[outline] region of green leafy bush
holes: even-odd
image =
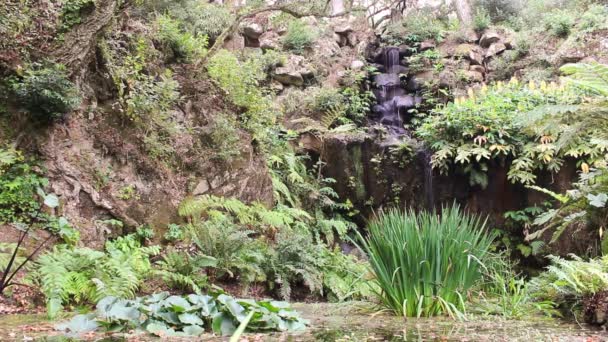
[[[470,176],[470,184],[485,187],[488,182],[486,172],[490,162],[512,160],[508,176],[511,181],[526,184],[533,184],[536,178],[534,171],[544,169],[554,172],[559,170],[565,157],[591,156],[604,147],[600,144],[588,144],[585,139],[570,142],[560,147],[553,143],[563,135],[567,135],[567,131],[561,131],[559,126],[554,130],[549,130],[543,125],[530,126],[521,120],[522,116],[533,117],[530,113],[548,106],[568,108],[583,101],[582,94],[571,87],[543,83],[539,86],[532,82],[527,86],[520,85],[518,81],[514,79],[506,86],[499,82],[494,86],[482,88],[479,93],[470,92],[469,97],[436,109],[432,113],[416,131],[417,135],[425,140],[434,151],[432,158],[432,166],[447,174],[453,165]],[[588,145],[592,150],[583,149]]]
[[[43,122],[48,122],[61,118],[66,114],[77,108],[80,105],[81,99],[75,86],[68,78],[66,70],[64,66],[57,64],[49,66],[43,66],[39,64],[35,64],[31,68],[26,70],[22,78],[11,80],[12,90],[19,105],[25,109],[37,120]]]
[[[162,259],[156,263],[152,273],[157,276],[159,276],[173,289],[184,291],[193,291],[196,293],[201,293],[203,288],[208,286],[207,268],[217,266],[217,259],[198,253],[194,254],[189,252],[180,252],[170,251],[163,255]]]
[[[81,23],[83,14],[88,11],[92,10],[95,4],[95,0],[67,0],[63,2],[63,6],[61,9],[61,25],[60,27],[62,31],[67,31],[74,26]]]
[[[442,40],[447,30],[446,25],[435,16],[431,11],[420,10],[418,11],[413,11],[400,21],[390,24],[384,34],[383,39],[387,41],[390,45],[411,44],[416,44],[429,39],[438,41]]]
[[[207,67],[210,76],[219,83],[220,87],[226,91],[231,101],[238,106],[246,109],[242,119],[244,128],[248,130],[252,134],[254,139],[264,144],[268,143],[270,139],[269,129],[274,126],[279,112],[275,109],[271,99],[266,94],[260,84],[266,77],[264,70],[264,65],[261,60],[255,56],[244,61],[240,61],[234,54],[226,50],[222,50],[210,58]]]
[[[598,4],[592,4],[587,10],[580,18],[579,22],[577,24],[577,28],[584,32],[593,32],[599,30],[608,28],[608,22],[606,19],[608,16],[608,7],[604,5]]]
[[[482,276],[482,269],[492,243],[493,237],[484,233],[485,224],[477,218],[462,213],[457,206],[443,208],[440,214],[422,212],[417,214],[411,211],[390,210],[382,214],[368,225],[369,235],[367,239],[361,238],[361,242],[370,259],[371,265],[381,290],[378,294],[383,305],[396,314],[410,317],[431,316],[447,313],[452,316],[459,316],[464,309],[467,292]]]
[[[59,326],[59,329],[75,334],[91,332],[103,327],[105,331],[129,331],[133,329],[146,332],[164,338],[199,336],[206,331],[225,336],[233,334],[240,325],[246,326],[246,330],[252,332],[283,331],[297,331],[304,330],[308,322],[299,317],[298,313],[291,309],[288,303],[275,301],[259,301],[243,299],[239,300],[224,294],[203,295],[173,296],[166,292],[161,292],[145,297],[140,297],[134,300],[126,300],[113,297],[105,297],[97,303],[97,309],[95,313],[86,315],[78,315],[68,322]]]
[[[175,224],[169,224],[167,228],[167,232],[165,233],[164,238],[169,241],[173,242],[181,240],[184,238],[184,230],[182,226]]]
[[[474,19],[473,25],[474,29],[478,32],[482,32],[486,30],[492,23],[491,17],[490,16],[486,10],[482,9],[478,9],[475,14]]]
[[[43,188],[48,184],[48,180],[40,176],[29,163],[26,163],[23,156],[18,151],[0,149],[0,224],[16,222],[30,222],[33,216],[37,216],[41,207],[40,200],[37,193],[39,188]]]
[[[545,27],[549,32],[555,36],[560,37],[567,37],[570,33],[575,23],[575,18],[571,11],[563,10],[555,10],[548,14],[544,18],[544,23]]]
[[[304,49],[311,47],[314,42],[316,38],[316,34],[314,32],[314,28],[310,27],[301,21],[299,20],[293,20],[289,25],[286,33],[283,38],[283,44],[285,48],[294,52],[294,53],[301,54],[306,50]]]
[[[220,160],[229,163],[239,156],[241,153],[241,137],[238,129],[239,125],[235,119],[227,114],[223,113],[218,113],[213,119],[207,132],[208,144],[214,151],[212,158]]]
[[[206,52],[206,48],[208,43],[206,35],[194,35],[187,31],[182,30],[178,21],[173,19],[168,15],[159,15],[156,19],[155,23],[158,33],[158,37],[162,44],[171,50],[177,59],[186,62],[191,62],[201,58]]]
[[[134,297],[137,289],[151,269],[149,256],[159,253],[159,247],[141,247],[140,243],[132,236],[126,236],[106,243],[106,252],[95,251],[87,248],[70,248],[66,246],[57,246],[51,251],[40,256],[37,261],[37,269],[34,276],[40,283],[41,289],[46,298],[48,316],[53,318],[63,309],[64,305],[71,303],[87,303],[94,302],[106,296],[112,295],[127,298]]]

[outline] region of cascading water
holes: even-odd
[[[401,64],[400,50],[396,47],[389,47],[384,49],[383,54],[383,72],[374,76],[374,83],[376,87],[374,92],[379,103],[373,107],[374,120],[380,123],[387,128],[389,135],[388,141],[399,142],[401,137],[410,134],[405,128],[404,124],[411,119],[409,111],[421,103],[422,99],[417,90],[410,89],[414,91],[409,93],[406,88],[411,88],[402,86],[401,78],[408,73],[408,68]],[[431,162],[432,151],[423,148],[418,154],[423,164],[423,169],[425,205],[430,211],[435,208],[434,203],[433,174]],[[407,84],[416,84],[415,80],[413,76],[409,76]]]
[[[375,120],[387,127],[390,133],[397,135],[405,135],[407,132],[404,128],[404,123],[407,116],[407,112],[421,102],[421,98],[415,94],[407,94],[406,90],[401,84],[401,75],[407,73],[407,67],[400,65],[400,52],[398,48],[394,47],[389,47],[384,50],[383,73],[377,74],[374,78],[374,83],[376,87],[374,92],[379,103],[372,108],[375,115]]]

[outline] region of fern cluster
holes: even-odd
[[[33,276],[40,283],[41,289],[46,297],[48,314],[51,318],[56,316],[66,304],[75,303],[93,303],[106,296],[115,296],[123,298],[131,298],[135,296],[136,292],[142,281],[150,271],[151,267],[149,256],[159,253],[159,247],[143,247],[130,235],[107,243],[105,252],[97,251],[87,248],[73,248],[63,245],[55,246],[52,251],[40,256],[37,261],[37,269]]]
[[[550,255],[551,265],[547,267],[545,271],[530,281],[529,287],[533,295],[539,299],[552,301],[567,304],[576,309],[580,304],[582,299],[586,296],[592,295],[598,292],[608,290],[608,257],[605,256],[598,259],[593,259],[586,261],[572,254],[570,259],[565,259]]]

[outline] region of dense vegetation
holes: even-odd
[[[49,319],[66,318],[72,311],[84,312],[59,327],[68,334],[139,331],[164,336],[238,335],[247,332],[300,331],[309,324],[289,306],[288,301],[363,301],[374,310],[410,317],[489,315],[515,319],[543,316],[583,318],[591,323],[608,324],[596,318],[608,312],[608,240],[604,234],[608,218],[608,67],[598,48],[608,29],[608,6],[596,0],[474,1],[472,22],[450,15],[451,8],[411,9],[383,24],[363,9],[349,4],[345,13],[330,14],[328,1],[288,1],[270,6],[254,0],[243,5],[210,3],[192,0],[167,1],[64,0],[47,9],[34,2],[10,0],[0,10],[0,65],[0,305],[17,305],[23,292],[45,304]],[[400,115],[407,119],[398,131],[374,121],[377,99],[386,89],[374,86],[386,46],[398,46],[401,99],[415,103]],[[423,205],[424,191],[433,192],[433,180],[463,175],[469,184],[451,184],[464,192]],[[501,188],[520,193],[522,201],[493,212],[501,194],[486,199],[498,172]],[[585,253],[570,255],[557,244],[580,237],[589,245]],[[416,179],[397,181],[400,174],[418,173],[424,167],[424,186]],[[342,168],[344,179],[327,177],[333,161]]]

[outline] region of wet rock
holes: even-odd
[[[264,32],[264,30],[262,26],[256,23],[252,22],[246,22],[241,25],[241,31],[243,35],[249,38],[254,39],[258,39]]]
[[[395,74],[379,74],[374,77],[374,82],[377,87],[381,87],[396,86],[400,85],[400,80],[399,75]]]
[[[424,51],[436,48],[436,46],[435,42],[430,40],[426,40],[421,43],[419,49],[420,51]]]
[[[276,69],[273,78],[277,81],[284,85],[302,86],[304,82],[304,78],[300,72],[293,70],[288,67],[281,67]]]
[[[269,31],[264,33],[259,37],[259,44],[261,49],[264,50],[278,50],[280,45],[279,42],[280,38],[278,34],[273,31]]]
[[[491,45],[486,52],[486,58],[489,58],[497,55],[505,51],[506,50],[506,46],[502,43],[495,43]]]
[[[497,32],[492,30],[489,30],[484,33],[480,39],[479,44],[480,46],[484,48],[488,48],[493,44],[500,41],[501,37]]]
[[[359,70],[365,67],[365,63],[363,61],[359,60],[353,60],[350,65],[350,69],[355,70]]]
[[[397,108],[402,108],[407,109],[414,108],[416,104],[416,102],[414,96],[410,95],[407,95],[403,96],[398,96],[394,98],[394,102]]]
[[[390,73],[401,74],[407,75],[409,72],[409,68],[406,67],[401,65],[397,65],[392,67],[391,68],[389,71]]]
[[[422,87],[421,83],[417,81],[415,77],[412,77],[408,79],[406,87],[407,91],[414,92],[415,92],[421,89]]]
[[[413,48],[409,46],[404,44],[399,46],[398,46],[400,58],[407,57],[411,56],[413,53]]]

